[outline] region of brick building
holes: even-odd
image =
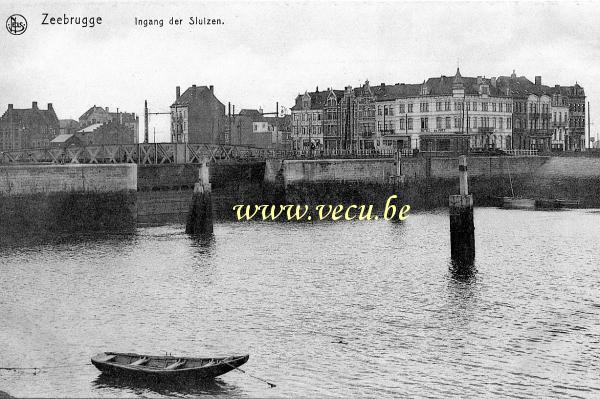
[[[180,94],[180,86],[176,87],[176,100],[171,106],[171,142],[208,143],[212,144],[221,143],[225,143],[225,132],[226,122],[225,107],[214,94],[214,86],[199,86],[193,85],[186,90],[183,94]]]
[[[107,106],[105,108],[94,105],[79,117],[79,128],[75,133],[84,145],[112,144],[130,144],[139,142],[139,118],[135,113],[119,112],[111,112]]]
[[[28,109],[14,109],[13,104],[9,104],[7,109],[0,119],[0,149],[7,151],[34,148],[43,148],[48,147],[54,138],[59,135],[60,127],[58,119],[51,103],[48,103],[47,110],[43,110],[38,107],[37,102],[32,102],[32,107]]]

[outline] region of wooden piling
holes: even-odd
[[[209,181],[209,170],[206,161],[203,161],[199,168],[199,173],[198,182],[195,183],[191,206],[188,215],[186,226],[186,233],[195,235],[200,234],[211,234],[213,230],[212,199],[211,192],[211,185]]]
[[[451,259],[461,265],[469,265],[473,263],[475,256],[474,222],[473,217],[473,196],[468,193],[467,159],[464,155],[459,157],[459,171],[460,191],[460,195],[450,195],[449,200],[450,216]]]

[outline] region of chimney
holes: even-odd
[[[8,110],[13,110],[13,104],[8,104]]]
[[[33,109],[37,109],[37,102],[35,101],[33,102],[32,103],[32,107]]]
[[[180,86],[176,86],[176,101],[179,100],[180,96]]]
[[[477,76],[477,84],[482,84],[482,78],[481,76]]]
[[[53,110],[53,106],[52,103],[48,103],[47,105],[47,109],[50,111],[51,110]]]
[[[516,78],[515,68],[514,70],[513,68],[513,71],[511,75],[511,78]]]
[[[491,81],[491,85],[494,87],[496,87],[497,84],[496,77],[492,77],[490,79]]]
[[[316,88],[315,92],[318,93],[319,91],[318,86],[316,86]]]
[[[385,83],[381,83],[380,86],[381,88],[385,88]]]
[[[540,85],[542,84],[542,77],[540,76],[535,76],[535,85],[539,86]]]
[[[194,84],[193,83],[192,87],[195,91],[196,88],[196,85]]]
[[[210,85],[209,88],[211,92],[214,92],[214,86],[212,85]]]
[[[105,111],[108,112],[109,112],[109,107],[105,107]]]

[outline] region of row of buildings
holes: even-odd
[[[242,109],[236,115],[234,106],[233,113],[229,104],[226,112],[226,106],[215,96],[214,86],[200,86],[192,85],[182,94],[179,86],[177,86],[175,100],[171,107],[171,142],[182,142],[244,145],[262,148],[268,148],[289,149],[290,144],[291,122],[291,115],[280,115],[278,110],[271,113],[264,113],[262,109]]]
[[[213,86],[190,86],[181,94],[180,86],[176,87],[175,100],[170,107],[170,134],[172,143],[236,144],[264,148],[303,150],[391,150],[395,149],[448,150],[456,139],[473,149],[535,149],[543,151],[573,151],[585,148],[585,92],[581,86],[546,86],[539,75],[532,81],[513,72],[510,76],[490,77],[463,77],[458,68],[454,75],[429,78],[418,84],[370,85],[368,81],[356,88],[347,85],[342,91],[331,88],[298,94],[290,114],[282,113],[277,105],[275,112],[266,113],[259,109],[243,109],[236,113],[234,107],[226,107],[216,96]],[[127,144],[139,142],[139,118],[134,113],[116,112],[94,105],[77,120],[59,120],[52,105],[42,111],[34,101],[29,109],[15,109],[11,103],[0,119],[0,150],[13,150],[79,143],[86,144]]]
[[[6,151],[39,148],[45,148],[55,146],[67,146],[71,144],[97,145],[122,143],[129,144],[138,142],[139,128],[139,118],[136,114],[116,111],[112,112],[107,108],[99,107],[94,105],[80,116],[79,120],[58,118],[52,103],[47,103],[47,109],[39,108],[37,102],[32,102],[31,108],[14,108],[13,104],[9,104],[7,109],[0,119],[0,150]]]
[[[517,77],[514,72],[509,76],[491,77],[463,77],[458,68],[455,75],[430,78],[418,84],[403,84],[371,86],[368,81],[358,88],[347,87],[343,90],[328,88],[322,91],[306,92],[297,96],[291,111],[292,116],[291,147],[296,150],[315,149],[333,150],[397,149],[448,150],[453,138],[460,137],[467,142],[470,148],[535,149],[542,151],[571,151],[585,148],[585,91],[577,83],[572,86],[545,86],[538,75],[533,83],[524,76]]]

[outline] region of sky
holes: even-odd
[[[167,112],[175,98],[175,86],[214,85],[215,95],[226,105],[230,101],[237,109],[262,107],[267,112],[275,111],[275,102],[290,108],[298,94],[318,89],[356,87],[368,79],[371,84],[420,83],[430,77],[454,75],[458,64],[463,76],[509,76],[513,71],[532,80],[540,74],[544,85],[583,85],[590,104],[593,137],[600,127],[600,6],[591,2],[503,1],[449,2],[199,2],[139,1],[49,2],[8,0],[0,3],[0,18],[3,22],[15,12],[26,17],[29,26],[21,36],[10,35],[6,29],[0,30],[0,112],[4,112],[10,102],[17,108],[28,108],[34,100],[43,108],[51,102],[60,119],[76,119],[93,105],[140,114],[140,136],[143,136],[143,100],[148,100],[150,112]],[[102,17],[102,23],[92,28],[75,25],[42,25],[44,13],[56,17]],[[169,141],[169,116],[151,116],[149,124],[150,140]],[[223,25],[188,25],[189,17],[221,18]],[[163,19],[163,27],[135,25],[135,19]],[[169,25],[171,17],[183,19],[182,25]]]

